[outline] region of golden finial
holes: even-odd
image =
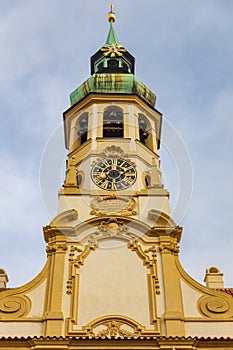
[[[114,4],[113,6],[112,2],[109,6],[110,8],[110,12],[108,14],[108,20],[111,24],[111,22],[115,22],[116,18],[116,16],[114,12],[113,11]]]

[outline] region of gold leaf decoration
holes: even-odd
[[[126,53],[126,49],[121,45],[117,45],[113,43],[114,44],[109,45],[105,45],[101,50],[102,51],[104,56],[108,56],[113,57],[118,56],[122,56],[125,51]]]

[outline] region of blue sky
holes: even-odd
[[[192,197],[186,214],[175,218],[183,228],[180,259],[187,272],[201,283],[207,266],[217,266],[223,271],[226,286],[233,287],[232,259],[233,241],[231,217],[233,209],[232,161],[233,109],[233,20],[233,0],[146,0],[116,0],[114,9],[117,14],[116,30],[119,40],[136,58],[136,76],[146,84],[157,96],[157,108],[164,114],[164,125],[160,155],[165,186],[171,193],[172,213],[176,212],[176,202],[180,192],[180,172],[184,171],[173,157],[174,150],[169,139],[169,124],[182,141],[190,157],[193,173],[193,181],[187,173],[187,194],[192,183]],[[43,156],[51,145],[51,140],[57,142],[54,153],[64,161],[65,152],[62,133],[62,114],[69,106],[69,94],[90,76],[89,57],[105,43],[109,27],[106,17],[109,1],[55,0],[13,1],[0,3],[0,99],[1,127],[0,131],[1,181],[0,188],[1,192],[0,267],[5,268],[10,278],[9,286],[17,286],[30,280],[41,270],[46,258],[42,229],[56,213],[57,191],[63,182],[63,168],[57,170],[57,178],[52,180],[48,190],[51,203],[43,203],[41,196],[44,192],[43,178],[45,162]]]

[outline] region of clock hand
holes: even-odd
[[[116,162],[118,160],[114,159],[113,158],[112,166],[112,170],[116,170],[117,165]]]
[[[106,174],[102,173],[98,175],[97,178],[101,179],[105,179],[106,178]]]

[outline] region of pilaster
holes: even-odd
[[[177,243],[177,238],[170,235],[160,236],[160,248],[162,265],[163,277],[164,289],[165,309],[164,318],[166,329],[166,336],[185,336],[184,316],[181,291],[179,275],[175,264],[174,257],[178,254],[179,250]]]
[[[51,229],[48,233],[49,239],[47,249],[48,259],[51,259],[51,267],[49,272],[46,290],[46,298],[44,312],[44,336],[61,336],[63,331],[63,327],[64,319],[62,309],[62,300],[64,285],[64,279],[65,257],[67,248],[66,241],[66,237],[61,233],[55,229]]]

